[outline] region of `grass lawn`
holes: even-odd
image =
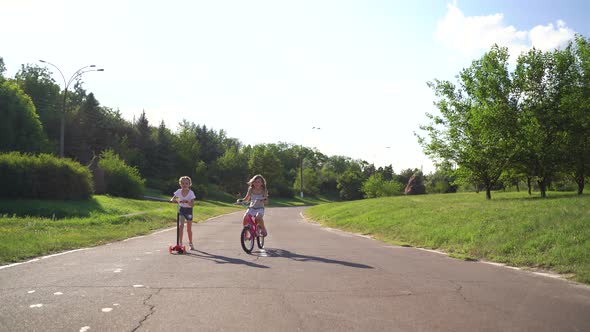
[[[590,195],[578,196],[572,193],[549,193],[546,199],[539,198],[537,193],[530,197],[525,193],[510,193],[494,192],[490,201],[485,200],[485,193],[467,193],[392,197],[317,205],[305,210],[305,216],[326,226],[369,235],[377,239],[390,243],[442,250],[457,258],[489,260],[515,266],[552,270],[565,276],[584,283],[590,283]]]
[[[572,193],[550,193],[548,198],[530,197],[525,193],[508,193],[496,192],[491,201],[485,200],[484,194],[466,193],[439,195],[402,196],[334,203],[324,198],[271,199],[270,207],[313,205],[305,211],[306,216],[326,226],[369,235],[389,243],[443,250],[455,257],[465,259],[480,259],[504,263],[508,265],[551,270],[578,281],[590,284],[590,195],[578,196]],[[94,246],[135,236],[147,234],[158,229],[175,226],[175,205],[163,202],[120,198],[96,195],[91,200],[78,201],[0,200],[0,265],[16,262],[43,255],[84,247]],[[198,201],[194,213],[196,222],[221,214],[242,210],[242,206],[216,201]]]
[[[176,226],[176,205],[163,202],[130,199],[96,195],[92,199],[84,201],[51,201],[29,200],[0,200],[0,265],[16,262],[43,255],[79,248],[93,246],[146,234],[158,229]],[[200,201],[195,204],[194,217],[196,222],[218,215],[239,210],[243,208],[235,205],[217,202]]]

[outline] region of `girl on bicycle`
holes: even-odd
[[[263,237],[268,235],[263,219],[265,207],[264,207],[268,202],[268,193],[266,185],[266,181],[262,175],[258,174],[251,178],[248,182],[249,187],[246,195],[241,201],[250,201],[250,204],[243,218],[243,225],[247,225],[247,216],[249,215],[253,217],[259,226]]]

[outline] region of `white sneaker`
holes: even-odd
[[[193,244],[191,243],[189,243],[190,250],[195,250]]]

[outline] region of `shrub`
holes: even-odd
[[[368,178],[362,185],[362,190],[366,198],[373,198],[400,195],[402,194],[404,186],[400,183],[396,181],[392,180],[384,180],[381,174],[377,173]]]
[[[67,199],[89,199],[93,193],[92,176],[88,168],[70,159],[57,157],[46,154],[35,155],[31,154],[22,154],[18,152],[0,154],[0,197],[13,198],[48,199],[62,200]]]
[[[116,154],[111,150],[106,150],[101,153],[99,164],[99,167],[104,170],[105,182],[105,187],[106,193],[115,196],[134,198],[141,198],[144,196],[145,188],[145,180],[142,179],[137,168],[129,166]]]

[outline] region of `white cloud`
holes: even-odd
[[[529,34],[530,40],[533,46],[542,50],[552,50],[563,46],[574,37],[575,33],[572,29],[567,28],[566,23],[558,19],[556,28],[551,22],[545,26],[539,25],[530,30]]]
[[[520,31],[513,26],[505,24],[503,14],[499,13],[486,16],[465,16],[455,2],[447,5],[448,10],[446,15],[438,24],[435,34],[435,38],[451,49],[457,50],[465,56],[472,57],[488,49],[494,44],[507,47],[514,59],[522,52],[534,47],[544,50],[552,50],[566,44],[575,34],[573,30],[567,27],[565,22],[558,20],[556,25],[550,23],[546,25],[538,25],[527,31]]]

